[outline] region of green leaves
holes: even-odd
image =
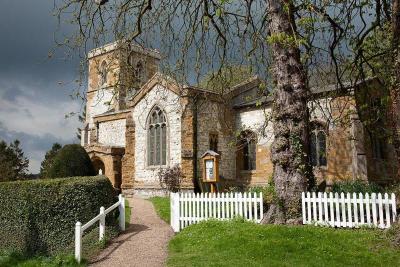
[[[0,141],[0,181],[6,181],[22,179],[26,177],[29,164],[29,160],[25,157],[23,152],[20,146],[20,141],[16,139],[16,140],[8,145],[3,141]]]
[[[307,41],[303,38],[297,37],[291,34],[288,34],[281,32],[277,33],[274,33],[267,37],[267,40],[268,44],[272,45],[277,44],[275,45],[280,45],[288,48],[299,47],[302,45],[306,45]]]
[[[76,176],[88,176],[96,174],[94,168],[88,155],[84,148],[77,144],[70,144],[64,146],[61,150],[54,155],[54,159],[52,159],[51,165],[48,169],[46,173],[46,178],[56,178]]]
[[[47,180],[43,179],[0,183],[0,251],[7,250],[17,251],[22,253],[52,255],[61,251],[66,252],[72,252],[74,232],[74,226],[77,221],[85,223],[97,215],[101,206],[108,207],[116,202],[115,191],[107,177],[101,176],[94,177],[78,177]],[[111,214],[107,219],[107,224],[116,223],[115,217]],[[71,250],[66,251],[67,247]]]

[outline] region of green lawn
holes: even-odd
[[[168,267],[181,266],[309,266],[400,266],[400,248],[393,247],[382,230],[362,229],[339,229],[309,226],[295,226],[261,225],[239,220],[233,221],[209,221],[188,227],[176,235],[169,243],[169,252]],[[168,223],[170,218],[170,209],[169,198],[155,197],[150,199],[160,217]]]
[[[224,222],[210,221],[190,226],[178,234],[170,241],[168,266],[309,266],[400,266],[400,249],[392,247],[389,241],[383,237],[382,232],[378,230],[356,229],[351,230],[304,226],[257,225],[252,223],[237,220]]]
[[[72,255],[68,256],[43,257],[27,257],[17,253],[8,253],[2,252],[4,253],[0,253],[0,266],[3,267],[57,267],[61,266],[76,267],[86,266],[86,263],[84,262],[81,264],[77,264],[73,256]]]
[[[170,198],[168,197],[153,197],[149,199],[153,204],[157,213],[161,219],[163,219],[165,222],[170,223]]]

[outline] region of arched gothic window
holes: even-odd
[[[242,168],[242,170],[255,170],[256,168],[256,146],[257,144],[256,139],[256,135],[253,131],[245,130],[247,131],[243,131],[240,135],[240,138],[238,143],[239,147],[238,146],[239,150],[242,159],[241,159],[243,163]]]
[[[310,162],[312,166],[325,166],[327,165],[326,148],[326,133],[322,125],[318,124],[314,124],[310,133]]]
[[[166,165],[167,138],[167,130],[166,117],[164,113],[160,108],[156,106],[152,110],[149,117],[147,129],[148,133],[147,136],[148,142],[148,165],[153,166]]]
[[[100,70],[100,86],[105,85],[107,82],[107,65],[106,61],[104,61],[101,63]]]

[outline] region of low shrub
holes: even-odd
[[[172,192],[176,192],[180,191],[181,187],[181,184],[185,176],[184,175],[179,165],[174,165],[176,166],[160,169],[158,173],[159,180],[161,187],[167,189],[167,190]]]
[[[48,176],[45,178],[57,178],[77,176],[88,176],[97,175],[91,161],[87,153],[83,147],[77,144],[69,144],[71,145],[66,145],[58,152],[53,161],[49,169],[46,174]]]
[[[55,179],[48,179],[8,182],[0,183],[0,250],[14,251],[29,255],[36,254],[53,255],[68,247],[74,241],[74,226],[77,221],[85,223],[98,214],[100,206],[108,207],[117,201],[115,192],[109,180],[103,176],[79,177]],[[107,219],[107,224],[116,224],[116,214],[111,212]]]
[[[398,184],[393,184],[388,186],[385,188],[385,192],[390,193],[394,193],[395,195],[400,197],[400,184],[396,183]]]
[[[369,193],[377,193],[382,191],[382,189],[380,186],[373,183],[368,183],[364,181],[360,180],[355,180],[351,181],[343,181],[334,183],[332,187],[332,191],[335,192],[342,193],[340,192],[347,193],[364,193],[362,194]]]
[[[254,192],[258,193],[262,192],[263,196],[263,200],[264,204],[269,205],[273,203],[276,203],[277,199],[274,186],[271,184],[272,185],[264,186],[260,186],[250,187],[248,191],[249,192]]]

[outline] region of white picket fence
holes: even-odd
[[[107,214],[113,210],[117,208],[119,209],[119,226],[122,232],[125,230],[125,199],[120,193],[119,198],[118,202],[117,202],[106,209],[104,207],[100,207],[100,212],[98,215],[82,226],[81,222],[76,222],[75,231],[75,258],[79,264],[81,260],[82,246],[82,238],[83,232],[99,220],[99,240],[103,239],[105,235],[105,219]]]
[[[302,192],[302,206],[303,224],[310,224],[323,225],[333,227],[347,227],[351,228],[363,226],[385,228],[389,228],[391,224],[396,218],[396,203],[395,196],[392,192],[390,199],[386,192],[383,198],[381,193],[377,194],[373,193],[370,196],[367,192],[364,196],[362,193],[356,194],[357,193],[349,194],[328,193]]]
[[[263,217],[263,200],[262,193],[230,193],[170,193],[171,217],[171,225],[174,231],[178,232],[182,229],[192,224],[209,219],[227,220],[237,217],[242,217],[248,220],[260,223]]]

